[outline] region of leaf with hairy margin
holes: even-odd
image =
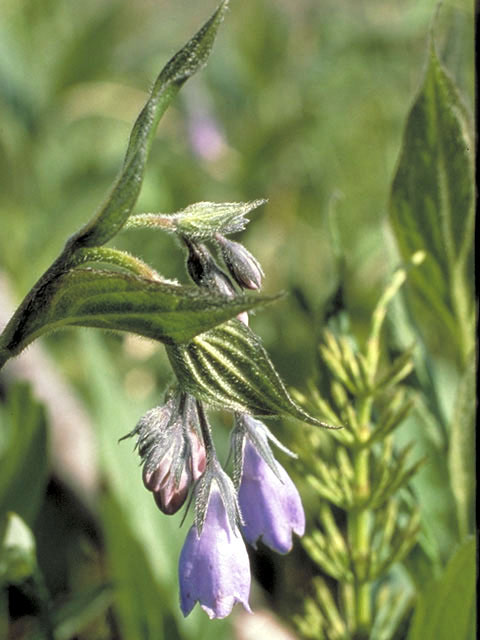
[[[216,233],[227,235],[242,231],[246,226],[249,220],[245,217],[250,211],[268,202],[262,199],[246,202],[231,202],[227,203],[201,202],[195,203],[178,212],[172,214],[152,213],[139,214],[131,217],[125,225],[125,229],[146,228],[174,232],[194,240],[203,240],[213,238]]]
[[[275,300],[278,296],[239,295],[232,299],[196,288],[155,281],[133,274],[86,268],[77,268],[61,275],[47,284],[36,300],[49,300],[46,306],[38,305],[34,312],[27,314],[16,335],[11,338],[18,352],[39,336],[54,330],[70,326],[83,326],[118,331],[128,331],[166,343],[189,341],[196,335],[207,330],[239,313]]]
[[[426,340],[436,339],[442,346],[446,339],[455,346],[463,361],[471,349],[473,322],[472,290],[473,272],[472,264],[474,212],[473,149],[467,112],[453,82],[439,60],[432,41],[430,48],[428,65],[423,85],[408,116],[398,168],[392,186],[390,208],[390,217],[400,252],[405,262],[417,251],[426,251],[426,259],[421,267],[411,272],[407,286],[412,312],[417,323],[423,327]]]
[[[211,17],[180,51],[175,54],[162,70],[153,86],[149,97],[138,117],[132,129],[126,154],[121,170],[106,201],[94,218],[69,240],[72,248],[102,245],[118,233],[127,220],[139,195],[144,175],[149,152],[159,120],[185,81],[205,65],[213,45],[216,34],[225,14],[229,0],[223,0]]]
[[[227,408],[233,411],[261,416],[290,416],[315,425],[328,426],[310,415],[293,401],[272,363],[259,338],[241,321],[233,319],[211,330],[196,336],[189,344],[167,345],[167,351],[172,367],[184,389],[199,399],[219,408]]]

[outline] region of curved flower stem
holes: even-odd
[[[215,448],[211,434],[211,429],[205,414],[205,412],[202,401],[196,400],[197,411],[198,413],[201,432],[206,452],[206,461],[207,467],[216,457]]]

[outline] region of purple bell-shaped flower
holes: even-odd
[[[248,602],[251,576],[248,556],[244,542],[237,527],[231,527],[220,493],[216,487],[212,487],[205,519],[200,535],[195,524],[191,527],[186,539],[180,556],[179,567],[180,599],[182,612],[187,617],[197,601],[210,618],[223,618],[229,615],[235,603],[240,602],[248,612],[251,612]]]
[[[302,536],[305,530],[305,516],[299,493],[292,481],[283,467],[276,461],[278,477],[247,438],[245,444],[242,475],[238,495],[239,504],[245,524],[242,531],[247,542],[255,546],[259,539],[270,548],[282,554],[288,553],[292,547],[292,533]]]

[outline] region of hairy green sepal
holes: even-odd
[[[279,415],[290,416],[315,425],[328,426],[311,416],[293,401],[280,377],[276,371],[258,337],[241,321],[234,319],[197,336],[188,344],[167,346],[167,352],[173,368],[183,388],[196,397],[213,406],[260,416],[272,416]]]

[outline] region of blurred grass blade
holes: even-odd
[[[470,640],[475,637],[475,609],[476,549],[475,539],[471,537],[460,546],[450,561],[440,579],[428,588],[423,591],[418,600],[407,640]]]
[[[452,422],[448,462],[450,477],[450,482],[456,503],[460,536],[462,538],[469,533],[473,533],[475,525],[475,489],[476,481],[475,458],[476,393],[476,369],[475,354],[472,353],[470,361],[460,381]]]
[[[257,307],[275,299],[275,297],[260,297],[252,295],[239,295],[233,299],[203,291],[196,287],[188,287],[159,282],[131,274],[102,270],[78,268],[63,274],[46,285],[42,296],[37,297],[41,305],[44,299],[48,300],[48,304],[27,315],[14,336],[7,336],[15,346],[13,353],[17,353],[39,336],[53,330],[70,326],[83,326],[118,331],[128,331],[163,342],[184,342],[243,311]]]
[[[163,640],[168,638],[165,628],[169,622],[168,609],[166,603],[170,604],[169,600],[155,576],[145,549],[140,543],[130,525],[130,519],[124,512],[112,493],[108,490],[103,497],[101,507],[108,559],[111,570],[111,576],[115,584],[113,607],[121,632],[121,636],[130,640],[141,640],[148,638]],[[159,553],[171,553],[165,548],[159,548]]]
[[[261,416],[286,415],[317,425],[323,424],[307,413],[292,400],[262,345],[260,340],[248,327],[238,320],[230,321],[197,336],[188,345],[167,345],[167,352],[174,371],[184,388],[197,397],[214,406],[220,407]]]
[[[52,616],[52,620],[55,630],[55,640],[70,640],[75,637],[80,633],[106,611],[107,607],[111,604],[112,596],[112,589],[110,585],[102,584],[77,593],[72,599],[56,608]],[[26,636],[26,640],[45,640],[45,634],[42,630]]]
[[[9,388],[5,407],[0,415],[1,423],[2,446],[0,450],[0,514],[13,511],[26,520],[27,524],[32,524],[42,500],[48,472],[47,437],[46,417],[43,406],[33,398],[29,385],[25,383],[18,383]]]
[[[0,523],[0,590],[4,584],[20,584],[32,576],[37,567],[36,546],[34,536],[32,532],[23,519],[13,512],[8,512],[5,523]]]
[[[223,19],[229,0],[224,0],[219,6],[212,16],[190,41],[168,62],[159,75],[154,85],[149,98],[139,115],[133,127],[123,165],[107,200],[93,219],[71,238],[70,242],[72,247],[97,246],[105,243],[120,230],[127,220],[140,192],[149,152],[159,120],[186,80],[204,66],[210,53],[218,28]]]
[[[433,43],[430,47],[428,66],[423,85],[408,116],[399,163],[391,191],[390,216],[400,252],[405,262],[418,250],[426,251],[427,256],[423,266],[411,272],[407,289],[417,323],[428,329],[428,339],[435,335],[439,345],[447,339],[453,342],[463,362],[472,348],[473,311],[471,303],[473,276],[472,264],[474,212],[473,149],[466,110],[453,83],[438,59]]]

